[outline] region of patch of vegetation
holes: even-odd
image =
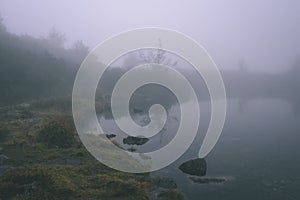
[[[0,102],[0,194],[0,200],[19,199],[25,200],[58,199],[119,199],[138,200],[148,199],[148,188],[150,184],[148,174],[132,174],[120,172],[107,167],[99,162],[88,153],[76,136],[71,113],[72,108],[71,95],[76,73],[83,59],[88,52],[88,48],[81,42],[75,43],[74,47],[69,49],[64,48],[62,44],[65,38],[54,30],[51,31],[48,38],[39,39],[26,35],[16,35],[8,32],[2,22],[0,17],[0,90],[1,95]],[[106,94],[113,81],[109,81],[103,92],[96,96],[96,110],[100,112],[111,107]],[[128,161],[124,155],[108,154],[108,157],[120,156],[119,162]],[[124,71],[114,68],[111,73],[113,78]],[[120,146],[116,141],[112,141],[116,145]],[[105,147],[110,145],[102,143]],[[106,76],[108,80],[112,78]]]
[[[49,148],[67,148],[71,147],[74,142],[74,134],[61,123],[57,121],[52,121],[43,128],[40,132],[37,137],[38,142],[40,142],[44,144]]]
[[[114,199],[147,199],[147,195],[145,191],[145,187],[146,185],[143,179],[137,179],[132,176],[122,176],[117,173],[103,174],[83,174],[80,167],[76,167],[59,165],[53,165],[45,166],[35,165],[30,167],[22,167],[8,170],[1,176],[0,183],[0,194],[2,198],[8,199],[12,199],[15,197],[19,197],[16,199],[32,199],[30,200],[39,199],[99,199],[103,198]],[[96,164],[90,167],[95,167]]]
[[[159,194],[158,197],[159,200],[171,200],[169,199],[176,200],[183,200],[184,198],[182,194],[177,191],[173,190],[167,190],[169,191],[164,191]]]
[[[0,127],[0,140],[1,142],[5,140],[10,134],[10,131],[6,128],[5,127],[3,128]]]
[[[68,96],[58,96],[40,99],[39,100],[31,101],[31,103],[33,107],[33,109],[47,111],[58,111],[66,113],[71,113],[72,107],[72,101],[71,103],[72,97],[67,95]]]
[[[24,118],[18,114],[25,108],[21,106],[6,107],[0,114],[4,119],[8,113],[13,113],[5,120],[0,120],[0,140],[2,149],[1,154],[3,158],[0,169],[0,199],[23,199],[27,200],[54,199],[116,199],[142,199],[149,199],[149,188],[153,187],[153,183],[147,173],[143,174],[134,174],[119,172],[104,165],[97,161],[76,138],[75,130],[72,117],[69,113],[66,113],[56,107],[52,107],[50,102],[37,109],[31,102],[30,106],[31,116]],[[120,156],[120,162],[129,162],[125,154]],[[108,148],[107,143],[101,143],[103,148]],[[109,154],[107,155],[114,157],[119,155]],[[91,138],[93,142],[96,138]],[[164,188],[164,190],[169,190],[169,188]],[[158,186],[162,186],[161,182]],[[163,196],[165,199],[169,197]]]

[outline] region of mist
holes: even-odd
[[[300,199],[300,153],[299,149],[300,137],[300,0],[254,0],[250,1],[228,0],[190,0],[186,1],[172,0],[85,1],[31,0],[24,1],[10,0],[0,0],[0,198],[9,199],[183,199],[195,200],[202,199],[214,200],[252,199]],[[78,71],[85,58],[89,58],[88,67],[103,67],[104,61],[93,52],[95,46],[116,34],[142,27],[160,27],[178,31],[192,38],[205,48],[220,70],[226,91],[226,100],[222,95],[214,95],[212,99],[204,80],[192,64],[181,56],[163,49],[148,48],[131,51],[113,60],[103,73],[96,88],[92,83],[97,74],[89,72],[84,80],[78,82]],[[133,170],[147,163],[151,166],[152,159],[147,152],[158,152],[174,141],[183,121],[189,125],[180,133],[185,137],[173,144],[175,148],[189,147],[177,159],[157,170],[138,174]],[[212,121],[215,102],[226,104],[225,123],[214,147],[205,158],[199,156],[199,151],[205,143],[206,134]],[[124,120],[123,127],[139,126],[143,128],[151,123],[152,119],[160,125],[157,133],[145,137],[138,128],[135,136],[120,127],[116,120]],[[142,69],[127,77],[131,81],[120,83],[123,87],[118,92],[114,106],[121,111],[118,115],[113,114],[112,94],[119,80],[135,67],[143,64]],[[150,74],[156,78],[169,80],[171,87],[176,86],[176,92],[165,86],[150,81],[130,93],[126,88],[136,88],[133,78],[149,80]],[[131,169],[125,173],[95,156],[94,152],[100,152],[118,165],[124,163]],[[164,115],[151,115],[152,105],[161,105]],[[182,83],[170,68],[174,69],[189,81],[190,86]],[[90,142],[95,145],[91,152],[85,142]],[[112,151],[111,146],[122,151],[122,155]],[[175,153],[170,149],[165,155],[172,157]],[[133,152],[142,162],[131,158]],[[168,69],[153,67],[167,64]],[[165,41],[158,39],[159,44],[163,47]],[[82,119],[76,124],[76,116]],[[89,95],[92,87],[95,94]]]
[[[19,34],[27,34],[37,37],[45,37],[53,26],[60,32],[66,35],[68,39],[65,45],[70,47],[76,40],[81,40],[91,48],[111,36],[130,29],[145,27],[162,27],[177,30],[193,38],[207,49],[220,69],[237,69],[241,61],[246,63],[249,71],[262,71],[270,73],[278,73],[288,69],[300,54],[300,2],[296,0],[261,1],[257,0],[244,2],[236,0],[222,1],[188,1],[184,2],[167,0],[163,1],[144,1],[132,0],[124,2],[114,1],[70,1],[53,1],[47,0],[42,2],[35,0],[22,1],[12,0],[1,0],[0,9],[8,31]]]

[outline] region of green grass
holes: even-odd
[[[57,105],[49,103],[47,106],[30,107],[30,117],[24,118],[18,114],[23,112],[24,108],[18,106],[5,108],[4,112],[0,113],[0,148],[1,146],[0,154],[8,157],[2,161],[0,172],[0,199],[23,199],[27,200],[44,199],[66,199],[113,199],[138,200],[149,199],[149,195],[148,191],[151,186],[151,180],[147,173],[143,174],[133,174],[120,172],[110,168],[102,164],[93,157],[85,148],[78,139],[70,113],[55,109],[48,105]],[[180,194],[173,189],[170,193],[162,194],[160,198],[165,199],[180,199]],[[65,133],[64,143],[69,145],[61,145],[59,138],[50,138],[56,135],[59,136],[63,133]]]

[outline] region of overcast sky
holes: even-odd
[[[240,58],[246,61],[249,70],[262,70],[272,72],[276,72],[284,70],[291,66],[297,56],[300,57],[300,0],[294,0],[192,0],[183,1],[175,0],[118,0],[109,0],[105,1],[97,0],[42,0],[0,0],[0,12],[9,31],[20,34],[25,33],[38,37],[46,36],[52,26],[68,37],[68,46],[77,40],[83,40],[88,46],[92,47],[112,35],[129,29],[153,26],[158,27],[164,27],[177,30],[191,36],[206,48],[220,68],[227,69],[237,68]]]

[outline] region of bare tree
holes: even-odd
[[[53,27],[50,31],[48,35],[48,40],[51,45],[58,47],[63,47],[64,43],[65,43],[66,39],[65,35],[60,33]]]
[[[160,39],[158,40],[159,44],[159,47],[156,49],[150,49],[142,50],[138,51],[139,56],[140,60],[145,64],[148,63],[165,64],[163,65],[173,66],[177,65],[177,61],[172,61],[172,59],[171,58],[167,58],[166,53],[166,51],[162,48],[162,44]]]

